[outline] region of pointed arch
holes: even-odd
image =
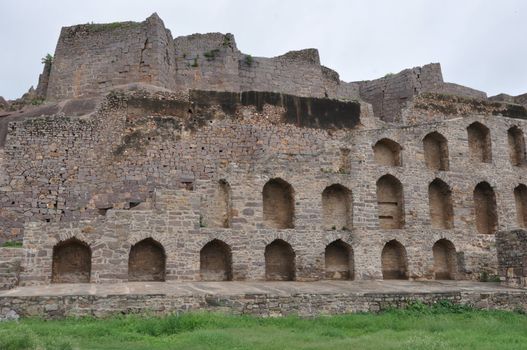
[[[376,163],[380,165],[393,166],[402,166],[401,151],[401,146],[396,142],[392,140],[387,138],[383,138],[376,143],[373,148],[374,152],[374,158]]]
[[[215,192],[213,197],[213,202],[210,207],[210,227],[219,228],[227,228],[231,227],[232,212],[231,197],[231,185],[224,179],[220,179],[216,185]]]
[[[266,280],[273,281],[291,281],[295,279],[295,253],[290,244],[280,239],[276,239],[265,247],[265,260]]]
[[[391,240],[385,244],[384,248],[383,248],[381,257],[382,267],[383,279],[408,279],[407,262],[407,256],[406,251],[404,247],[401,243],[396,240]]]
[[[401,183],[398,179],[391,175],[388,174],[380,177],[376,184],[376,188],[378,207],[378,212],[379,224],[381,228],[390,229],[399,229],[404,227],[404,201],[403,188]]]
[[[522,228],[527,228],[527,186],[523,184],[519,184],[514,190],[515,203],[516,209],[516,214],[518,226]]]
[[[445,171],[449,170],[449,159],[448,142],[446,138],[441,134],[437,132],[433,132],[426,135],[423,140],[423,145],[425,160],[427,167],[432,170],[436,170]]]
[[[343,229],[351,229],[352,225],[352,192],[346,187],[339,184],[334,184],[325,188],[322,194],[323,220],[325,230],[334,229],[340,230]]]
[[[128,266],[128,281],[165,281],[166,257],[165,250],[161,244],[152,238],[146,238],[132,246],[130,250]]]
[[[434,269],[434,278],[437,280],[451,280],[456,279],[457,266],[457,262],[456,251],[454,244],[450,241],[446,239],[440,239],[435,243],[433,247]]]
[[[325,275],[326,279],[345,280],[354,280],[354,258],[353,251],[350,245],[344,242],[340,238],[327,245],[325,249]]]
[[[526,157],[525,141],[523,131],[517,126],[513,126],[507,130],[508,138],[510,160],[513,166],[521,166],[525,165]]]
[[[480,182],[475,188],[473,194],[473,199],[475,207],[475,216],[477,231],[483,234],[494,234],[497,230],[498,224],[498,220],[496,202],[496,197],[493,188],[486,182]]]
[[[281,229],[294,228],[294,192],[292,186],[287,182],[280,178],[275,178],[270,180],[264,185],[262,193],[263,199],[263,206],[264,222],[267,227],[272,228]]]
[[[432,228],[449,229],[453,228],[453,211],[451,191],[450,187],[443,181],[437,178],[430,183],[428,190],[430,216]]]
[[[91,265],[91,261],[92,253],[90,247],[86,243],[81,241],[74,237],[60,242],[53,247],[52,268],[52,283],[90,283]]]
[[[468,140],[469,146],[470,155],[471,159],[478,162],[491,163],[492,159],[491,141],[490,130],[486,126],[478,122],[474,122],[467,127]]]
[[[232,255],[230,246],[221,240],[215,239],[206,244],[200,251],[200,272],[201,280],[206,281],[232,281]]]

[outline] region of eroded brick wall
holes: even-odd
[[[440,66],[437,62],[423,66],[404,70],[396,74],[387,74],[385,77],[375,80],[359,82],[360,98],[373,105],[374,112],[377,117],[388,122],[402,122],[402,111],[405,107],[415,96],[425,92],[431,92],[452,95],[458,95],[473,98],[486,99],[486,94],[480,91],[452,83],[444,83]]]
[[[113,86],[131,83],[144,83],[175,90],[175,74],[176,66],[173,40],[169,31],[165,29],[164,24],[155,13],[143,22],[125,22],[102,24],[88,24],[62,28],[55,52],[47,87],[47,100],[60,100],[90,96],[96,96],[108,91]]]
[[[433,246],[440,239],[451,241],[456,253],[459,278],[479,279],[481,271],[492,275],[498,269],[494,234],[478,233],[474,190],[479,183],[486,182],[492,187],[496,200],[497,230],[517,228],[515,188],[522,180],[523,168],[513,165],[508,156],[509,145],[507,131],[514,125],[523,130],[527,128],[525,120],[500,116],[476,114],[419,125],[400,127],[315,128],[289,123],[283,106],[264,105],[260,110],[253,105],[195,105],[188,111],[189,101],[168,95],[147,97],[165,101],[161,110],[142,109],[126,95],[111,97],[93,117],[62,117],[34,118],[10,123],[4,151],[5,186],[1,187],[4,213],[28,223],[23,242],[28,249],[26,283],[47,283],[51,278],[52,249],[59,241],[75,236],[92,248],[91,282],[127,280],[130,247],[150,236],[166,249],[166,280],[200,280],[200,250],[214,238],[225,242],[232,251],[232,279],[265,279],[265,247],[277,238],[287,242],[295,253],[295,280],[321,279],[325,275],[324,256],[327,245],[339,239],[352,247],[355,279],[382,278],[382,250],[386,242],[396,239],[406,250],[409,279],[435,278]],[[263,189],[268,180],[280,178],[292,187],[294,195],[294,228],[271,228],[265,223]],[[380,227],[377,181],[387,174],[401,183],[404,206],[404,229],[389,229]],[[351,190],[351,227],[325,227],[322,193],[330,185],[339,185]],[[453,216],[450,228],[433,228],[428,192],[430,184],[437,178],[450,187]],[[423,138],[433,132],[441,133],[448,142],[449,171],[438,171],[427,166]],[[470,157],[467,127],[476,121],[489,128],[492,157],[490,164]],[[220,180],[227,181],[231,192],[231,227],[216,228],[206,216],[219,199],[214,194]],[[377,164],[373,146],[381,139],[390,139],[400,145],[401,166]],[[163,189],[180,191],[160,201],[156,194]],[[367,114],[361,114],[359,125],[372,125]],[[172,210],[167,201],[177,206]]]
[[[501,280],[508,285],[515,287],[527,287],[527,232],[524,230],[511,230],[509,231],[502,231],[497,234],[497,246],[499,273]]]

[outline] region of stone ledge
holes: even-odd
[[[441,300],[447,300],[457,304],[465,304],[482,309],[517,310],[527,310],[527,291],[509,288],[493,283],[442,281],[417,282],[399,281],[325,281],[308,283],[294,282],[194,282],[176,283],[172,282],[104,284],[99,285],[87,284],[73,284],[53,285],[45,287],[24,287],[0,293],[0,308],[4,315],[10,314],[25,317],[57,318],[75,316],[86,316],[105,317],[115,314],[142,313],[163,314],[202,310],[227,312],[234,314],[246,314],[266,317],[292,315],[308,316],[362,312],[375,312],[391,308],[403,308],[413,301],[419,300],[427,304],[432,304]]]

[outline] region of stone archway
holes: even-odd
[[[423,145],[425,160],[427,167],[432,170],[436,170],[444,171],[449,170],[449,163],[448,142],[444,136],[437,132],[433,132],[426,135],[423,140]]]
[[[294,195],[292,186],[289,183],[279,178],[269,180],[264,186],[262,191],[263,201],[263,212],[265,225],[270,228],[282,229],[293,228],[294,226]]]
[[[475,209],[475,220],[477,231],[482,234],[492,234],[496,233],[498,226],[498,217],[495,192],[488,182],[480,182],[475,188],[473,194],[473,198]]]
[[[478,122],[475,122],[470,125],[467,128],[470,158],[475,161],[479,162],[490,163],[492,162],[492,144],[490,134],[490,130],[484,125]]]
[[[129,254],[128,275],[128,281],[165,281],[165,274],[166,256],[163,246],[158,242],[151,238],[147,238],[132,246]]]
[[[326,187],[322,193],[322,199],[323,219],[324,229],[329,230],[335,230],[352,229],[352,194],[349,189],[339,184],[333,184],[333,185]]]
[[[379,226],[384,229],[400,229],[404,227],[404,202],[403,187],[400,181],[392,175],[388,174],[380,177],[376,184],[376,190],[378,206],[378,210]]]
[[[325,253],[325,279],[348,280],[352,280],[354,277],[354,272],[353,251],[350,245],[338,239],[326,246]]]
[[[206,281],[228,281],[232,280],[232,256],[230,247],[225,242],[215,239],[206,244],[200,251],[200,272],[201,280]]]
[[[266,280],[273,281],[291,281],[295,279],[295,254],[290,244],[278,238],[265,247],[265,260]]]
[[[451,229],[453,226],[453,215],[452,192],[449,186],[443,181],[436,178],[430,184],[428,188],[430,218],[431,224],[433,228],[446,229]]]
[[[407,262],[407,258],[406,251],[404,247],[401,243],[396,240],[392,240],[386,243],[382,251],[381,262],[382,260],[382,267],[383,279],[408,279]]]
[[[90,283],[91,265],[91,250],[87,244],[75,238],[71,238],[60,242],[53,248],[52,269],[52,283]]]
[[[402,166],[401,157],[401,146],[396,142],[390,139],[384,138],[376,143],[373,148],[374,154],[374,159],[376,163],[380,165],[393,166]]]
[[[435,243],[433,247],[434,267],[434,278],[437,280],[451,280],[456,279],[457,266],[456,255],[456,251],[454,246],[452,242],[446,239],[440,239]]]

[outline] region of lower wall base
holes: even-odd
[[[448,300],[456,304],[466,304],[480,309],[517,310],[527,311],[527,291],[502,287],[496,284],[472,283],[475,288],[470,289],[466,281],[461,288],[456,288],[455,281],[439,288],[418,288],[428,283],[420,282],[405,282],[407,286],[403,284],[385,286],[380,292],[371,292],[371,288],[367,288],[362,292],[357,292],[355,288],[345,293],[346,282],[332,293],[325,289],[321,290],[320,283],[295,283],[302,288],[292,288],[290,293],[284,292],[280,285],[260,283],[257,289],[252,283],[237,293],[233,290],[225,294],[213,292],[219,283],[212,283],[207,291],[207,283],[202,283],[198,286],[204,292],[167,294],[161,293],[134,293],[132,288],[121,287],[133,292],[122,294],[66,295],[17,295],[22,288],[0,294],[0,309],[5,318],[11,318],[35,316],[48,319],[75,316],[84,316],[105,317],[115,314],[148,313],[157,315],[202,310],[269,317],[290,315],[309,316],[363,312],[376,312],[390,308],[402,308],[417,300],[430,305],[441,300]],[[275,292],[261,292],[265,287],[271,287]],[[427,290],[422,293],[413,290]],[[44,289],[43,293],[50,292]]]

